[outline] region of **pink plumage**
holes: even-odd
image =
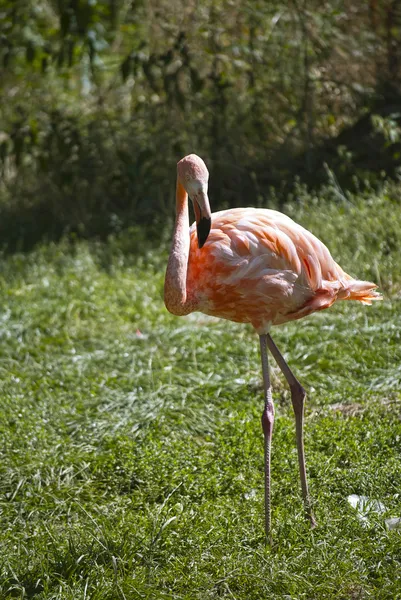
[[[377,286],[372,283],[352,279],[333,259],[325,245],[311,233],[283,214],[273,210],[248,208],[238,208],[212,214],[211,230],[203,249],[198,248],[195,224],[190,229],[190,247],[186,285],[188,299],[192,300],[194,310],[234,321],[251,323],[259,334],[268,332],[271,326],[300,318],[315,311],[327,308],[340,299],[353,299],[369,304],[380,297],[374,290]]]

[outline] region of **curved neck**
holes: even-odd
[[[176,216],[171,249],[166,272],[164,290],[164,299],[166,307],[172,314],[179,315],[189,314],[193,309],[188,302],[186,285],[190,242],[189,227],[188,196],[184,188],[177,179],[176,196]]]

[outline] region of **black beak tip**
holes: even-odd
[[[211,225],[211,220],[210,218],[202,217],[198,223],[197,224],[197,229],[198,245],[199,249],[201,249],[205,243],[208,237],[210,231]]]

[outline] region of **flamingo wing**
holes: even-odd
[[[351,282],[361,284],[354,292],[359,294],[358,300],[370,302],[371,297],[366,298],[366,292],[377,286],[363,282],[357,282],[347,275],[333,259],[325,245],[311,233],[283,214],[273,210],[245,208],[219,212],[212,215],[212,226],[207,242],[200,251],[197,247],[196,233],[193,225],[191,229],[191,246],[189,259],[187,283],[188,293],[196,297],[197,309],[205,313],[240,322],[250,322],[260,332],[267,331],[271,325],[299,318],[317,310],[329,307],[338,298],[347,298],[352,296]]]

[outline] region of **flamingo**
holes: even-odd
[[[262,415],[262,426],[264,437],[264,457],[265,529],[266,539],[271,541],[270,466],[274,411],[267,350],[269,349],[289,385],[295,418],[297,448],[302,494],[306,517],[313,528],[316,523],[310,500],[306,471],[303,436],[304,407],[306,392],[293,373],[270,335],[271,326],[298,319],[317,311],[328,308],[337,300],[355,300],[368,305],[381,298],[374,283],[353,279],[335,262],[326,246],[310,232],[282,213],[270,209],[238,208],[211,213],[208,196],[208,171],[203,159],[191,153],[177,163],[176,214],[172,245],[166,272],[164,292],[165,305],[170,313],[180,316],[196,311],[241,323],[250,323],[259,335],[264,391],[264,407]],[[196,222],[189,229],[188,195],[192,201]]]

